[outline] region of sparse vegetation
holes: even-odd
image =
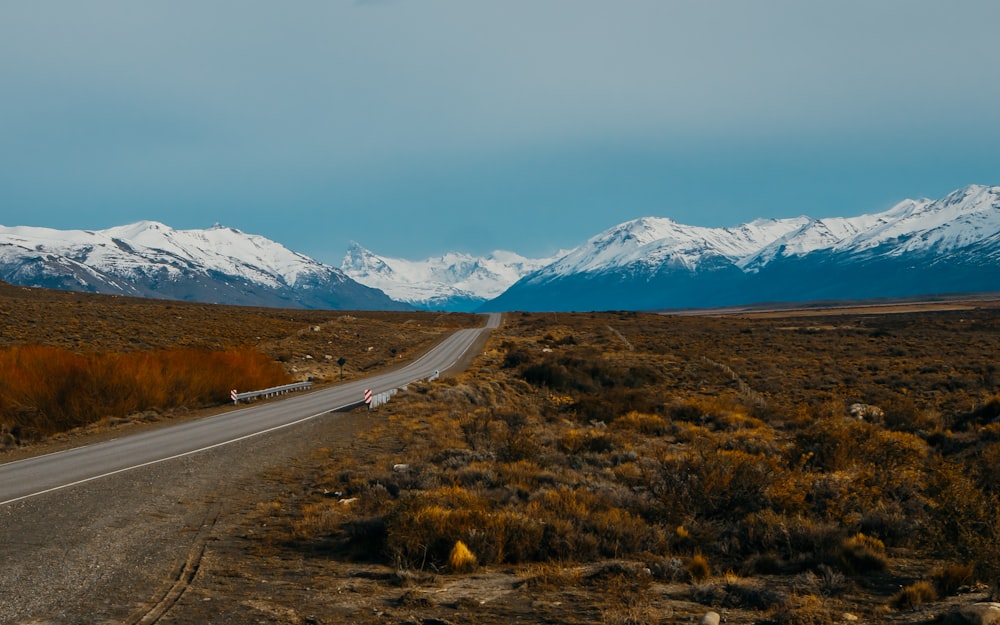
[[[136,414],[151,418],[228,402],[229,389],[255,390],[309,378],[319,382],[340,378],[339,358],[345,357],[344,377],[353,378],[412,354],[454,328],[482,324],[478,316],[457,314],[320,311],[237,307],[150,300],[16,287],[0,282],[0,442],[0,450],[89,424],[116,423]]]
[[[915,608],[920,605],[937,599],[937,594],[933,585],[927,581],[921,580],[903,588],[897,593],[893,597],[891,602],[894,607],[905,610]]]
[[[3,424],[11,434],[20,438],[36,439],[104,419],[122,418],[132,413],[149,410],[166,410],[182,407],[195,408],[219,404],[232,387],[260,389],[287,383],[291,378],[282,367],[263,354],[249,350],[218,351],[179,349],[121,353],[77,354],[60,348],[41,346],[24,346],[0,350],[0,415]]]
[[[352,441],[352,452],[319,454],[315,465],[286,486],[280,499],[256,506],[234,552],[301,563],[335,576],[364,565],[392,595],[351,616],[359,622],[382,622],[392,609],[398,621],[436,618],[442,610],[467,610],[477,622],[500,623],[530,613],[547,622],[653,623],[668,620],[694,622],[709,609],[728,611],[730,622],[817,624],[840,622],[847,611],[867,622],[925,622],[931,606],[1000,583],[1000,424],[1000,374],[994,364],[1000,317],[997,308],[956,312],[796,318],[687,318],[619,313],[569,315],[510,314],[466,375],[411,386],[373,416],[375,426]],[[372,317],[383,343],[349,335],[361,323],[340,313],[298,312],[252,311],[261,324],[248,338],[89,351],[48,338],[35,342],[60,347],[69,360],[119,350],[138,358],[179,347],[210,354],[252,348],[296,375],[322,359],[322,345],[350,346],[348,376],[391,361],[391,350],[417,349],[401,342],[411,326],[434,316]],[[517,598],[520,612],[505,612],[465,597],[447,599],[423,590],[453,579],[471,585],[491,575],[513,580],[503,591]],[[855,402],[879,408],[860,419],[849,412]],[[8,340],[6,349],[36,349],[23,340]]]
[[[973,312],[841,318],[788,325],[788,320],[689,319],[636,315],[510,315],[472,371],[456,380],[412,388],[388,408],[388,422],[368,439],[393,450],[392,460],[379,456],[330,460],[314,480],[356,501],[338,526],[289,538],[279,529],[270,535],[286,548],[372,558],[406,569],[450,571],[453,546],[460,540],[484,566],[628,561],[649,572],[650,579],[698,584],[693,594],[707,605],[756,610],[778,623],[825,623],[840,620],[837,610],[876,611],[851,599],[884,577],[897,575],[897,558],[935,582],[900,579],[899,594],[885,594],[879,604],[909,610],[963,585],[994,581],[1000,549],[995,469],[987,460],[997,456],[990,406],[997,402],[998,382],[986,347],[1000,331],[1000,314],[988,309]],[[850,414],[849,405],[860,402],[881,408],[864,420]],[[632,613],[630,605],[607,605],[604,620],[618,620]],[[942,558],[970,563],[935,572]],[[724,570],[739,570],[750,578],[716,578]],[[769,576],[791,576],[797,581],[772,584]],[[391,471],[392,462],[406,462],[408,472]]]

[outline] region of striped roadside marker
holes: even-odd
[[[373,397],[371,389],[366,389],[364,393],[364,403],[369,405],[369,408],[372,402],[372,397]]]
[[[230,394],[234,404],[238,402],[237,396],[238,394],[236,389],[232,389]]]

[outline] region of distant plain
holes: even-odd
[[[163,623],[365,623],[444,622],[655,623],[693,619],[716,609],[731,623],[826,624],[856,615],[863,622],[920,623],[997,594],[1000,575],[1000,474],[1000,371],[994,359],[1000,344],[1000,301],[971,299],[956,310],[954,301],[875,315],[869,306],[816,311],[735,312],[723,317],[691,317],[630,313],[554,314],[510,313],[466,372],[436,383],[413,385],[376,413],[352,415],[353,439],[333,443],[245,488],[216,525],[200,567]],[[182,340],[201,347],[256,346],[289,371],[333,381],[339,372],[324,355],[346,355],[352,376],[416,351],[453,326],[479,323],[478,317],[421,313],[366,314],[231,308],[16,290],[0,293],[0,311],[8,321],[3,340],[125,350],[162,347]],[[854,403],[866,406],[862,419],[850,413]]]

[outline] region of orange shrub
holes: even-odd
[[[45,436],[110,417],[123,417],[138,411],[204,406],[223,402],[232,388],[256,390],[286,383],[290,380],[283,369],[264,355],[251,350],[219,351],[180,348],[142,352],[96,354],[78,354],[61,348],[32,345],[9,348],[0,352],[0,421],[28,436]]]

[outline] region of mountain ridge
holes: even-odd
[[[0,227],[0,279],[20,285],[164,299],[272,307],[378,309],[397,310],[408,306],[395,302],[380,291],[358,284],[339,271],[261,236],[218,225],[202,230],[175,230],[157,221],[142,221],[101,230],[60,230],[27,226]]]
[[[693,308],[736,305],[765,301],[794,301],[1000,290],[1000,186],[968,185],[940,199],[905,200],[882,212],[849,217],[758,220],[730,228],[708,228],[681,225],[668,219],[646,217],[622,223],[595,236],[550,265],[528,275],[479,310],[587,310]]]
[[[380,256],[353,241],[338,270],[266,238],[219,225],[204,230],[175,230],[157,221],[140,221],[103,230],[60,230],[27,226],[0,227],[0,279],[13,284],[188,301],[280,307],[391,310],[405,308],[486,312],[512,310],[657,310],[741,305],[770,301],[794,302],[1000,291],[1000,186],[968,185],[938,199],[902,200],[887,210],[850,217],[758,219],[737,226],[720,228],[684,225],[666,217],[642,217],[619,224],[552,258],[532,259],[501,250],[481,257],[455,252],[419,261]]]
[[[455,311],[470,311],[503,293],[511,285],[523,276],[550,263],[553,259],[529,259],[513,252],[498,250],[481,257],[463,253],[453,252],[419,261],[414,261],[377,255],[356,242],[352,242],[339,268],[348,276],[362,284],[381,290],[394,299],[424,309]]]

